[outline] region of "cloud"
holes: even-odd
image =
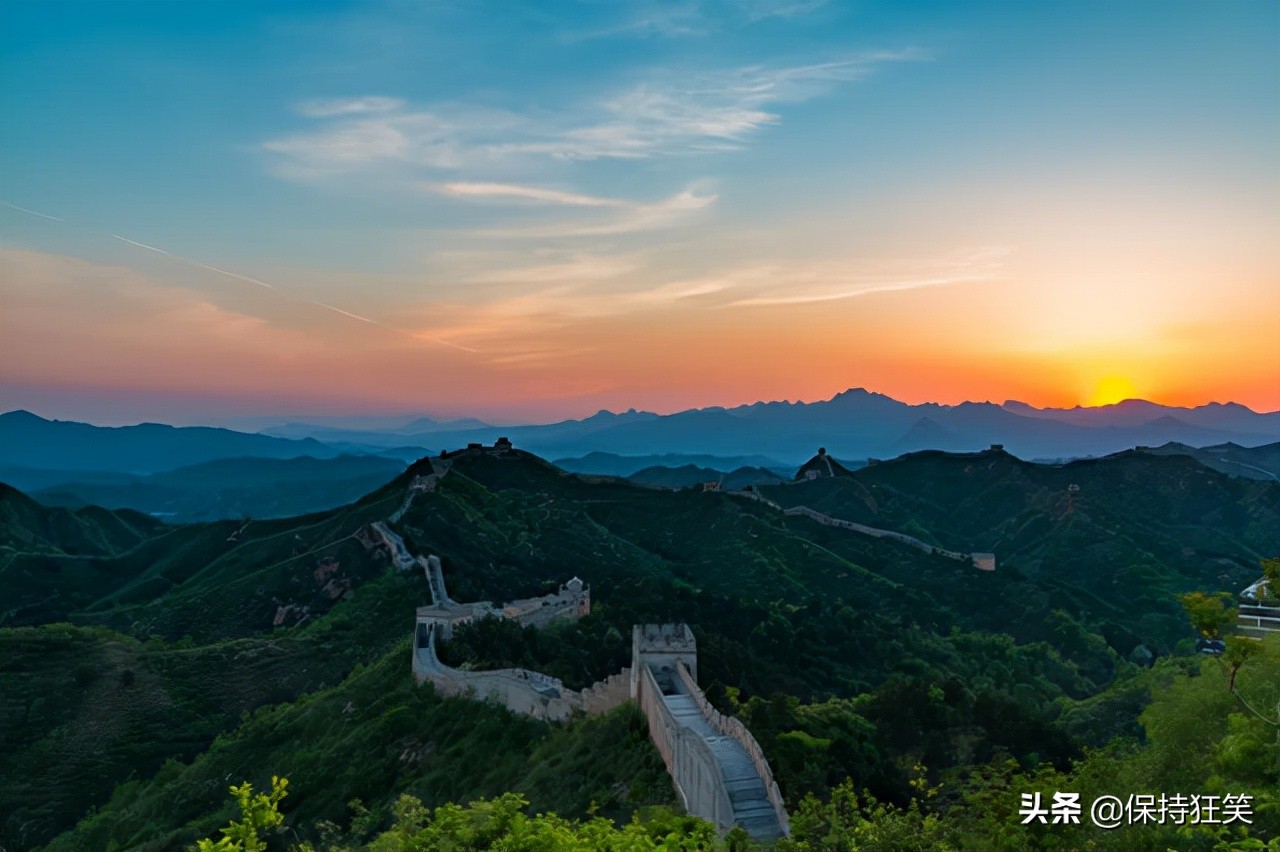
[[[791,18],[810,13],[827,5],[830,0],[741,0],[736,4],[741,11],[745,13],[749,22],[755,22],[772,18]]]
[[[595,207],[620,207],[628,205],[623,201],[579,194],[558,190],[513,184],[473,182],[453,182],[436,185],[428,185],[431,190],[450,196],[467,199],[531,201],[572,206]]]
[[[905,291],[1002,279],[1005,259],[1011,250],[1001,247],[982,247],[932,261],[895,262],[894,269],[886,269],[884,264],[873,265],[866,262],[827,263],[798,267],[766,266],[739,270],[729,273],[722,291],[731,296],[721,304],[725,307],[756,307],[811,304],[844,300],[875,294]]]
[[[716,152],[737,149],[744,135],[765,125],[777,122],[778,116],[746,103],[734,92],[722,89],[683,90],[664,90],[645,85],[602,103],[608,116],[605,120],[570,128],[550,138],[529,140],[499,145],[495,150],[501,154],[528,154],[545,155],[561,159],[637,159],[657,156]]]
[[[851,281],[843,287],[829,282],[807,292],[795,292],[771,296],[760,296],[729,302],[729,306],[750,307],[806,304],[842,300],[871,294],[910,290],[986,280],[987,276],[971,275],[954,275],[932,278],[911,279],[885,283]]]
[[[619,205],[617,214],[603,221],[570,221],[504,228],[481,229],[465,232],[468,236],[486,238],[517,239],[544,239],[620,235],[661,229],[674,226],[714,204],[719,196],[691,188],[656,203],[630,203]]]
[[[398,334],[423,340],[462,351],[476,352],[470,348],[445,340],[422,335],[375,320],[325,302],[292,293],[281,293],[282,297],[301,303],[321,308],[345,317]],[[112,237],[127,244],[152,252],[195,267],[255,285],[270,290],[276,290],[274,285],[258,279],[178,255],[163,249],[112,233]]]
[[[108,384],[148,363],[144,370],[168,374],[176,371],[176,365],[199,365],[224,357],[246,367],[258,359],[268,362],[323,350],[323,341],[295,328],[272,324],[264,319],[218,305],[205,295],[185,287],[168,286],[134,270],[19,249],[0,246],[5,311],[0,319],[1,360],[11,367],[6,373],[26,380],[92,376]]]
[[[569,32],[562,36],[563,41],[576,42],[605,38],[683,38],[705,36],[739,26],[773,18],[795,18],[822,8],[830,0],[691,0],[680,3],[632,1],[634,2],[604,5],[606,11],[620,10],[623,15],[598,26]]]
[[[627,36],[644,38],[651,37],[681,37],[703,35],[710,31],[710,21],[697,2],[650,4],[636,3],[616,4],[627,13],[621,20],[597,28],[568,33],[563,36],[565,41],[578,42],[601,38],[610,38]]]
[[[473,274],[469,280],[476,283],[533,284],[572,283],[588,281],[597,282],[619,277],[638,269],[637,259],[633,256],[624,256],[597,254],[576,254],[561,262],[518,267],[489,269]]]
[[[260,148],[273,157],[274,172],[289,179],[310,180],[359,171],[378,164],[433,170],[511,166],[545,157],[567,160],[635,159],[706,154],[740,149],[750,135],[781,120],[776,106],[814,98],[839,85],[862,79],[886,64],[926,60],[930,56],[919,49],[862,51],[830,62],[791,66],[751,66],[698,74],[666,74],[592,102],[568,105],[554,112],[529,111],[523,114],[449,103],[417,108],[399,99],[374,96],[338,101],[308,101],[298,111],[318,126],[263,142]],[[550,195],[529,200],[555,200]]]
[[[360,114],[391,112],[403,108],[405,103],[402,99],[390,97],[368,96],[358,98],[336,99],[315,99],[298,104],[297,111],[303,115],[315,118]]]
[[[641,291],[627,293],[619,305],[656,307],[683,302],[706,308],[739,308],[813,304],[844,300],[874,294],[1000,280],[1009,249],[995,247],[981,247],[933,260],[877,261],[852,259],[844,261],[782,264],[764,263],[728,269],[699,277],[680,279]]]

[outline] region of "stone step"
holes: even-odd
[[[706,743],[717,763],[733,810],[735,824],[741,825],[752,837],[759,839],[773,839],[783,836],[778,818],[768,797],[763,780],[750,756],[741,743],[716,731],[702,714],[693,696],[679,692],[662,695],[663,701],[677,722]]]

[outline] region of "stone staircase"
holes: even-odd
[[[734,822],[744,828],[751,837],[762,840],[781,838],[784,833],[766,791],[765,784],[744,747],[732,738],[718,734],[703,716],[693,698],[687,694],[679,692],[668,694],[664,688],[663,699],[673,716],[687,729],[698,736],[708,745],[718,764],[733,810]]]

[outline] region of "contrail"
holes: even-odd
[[[351,312],[327,303],[303,297],[284,294],[288,298],[328,310],[337,314],[418,340],[424,340],[448,347],[471,353],[478,353],[478,350],[467,347],[441,339],[395,327]],[[114,238],[134,246],[216,273],[280,292],[275,286],[264,281],[213,266],[116,234],[111,234]]]
[[[129,239],[119,235],[113,234],[111,236],[126,243],[163,255],[172,257],[176,257],[169,252],[162,249]],[[184,258],[177,258],[184,260]]]
[[[389,328],[381,323],[372,319],[358,315],[332,305],[322,302],[306,299],[307,303],[327,309],[360,321],[385,328]]]
[[[275,291],[290,299],[319,307],[352,319],[418,340],[422,340],[469,353],[478,353],[478,350],[435,337],[388,325],[329,304],[299,296],[284,293],[270,283],[245,275],[200,262],[136,240],[112,233],[113,238],[133,246],[195,266],[199,268]],[[17,211],[55,222],[66,223],[65,219],[25,208],[0,199],[0,204]]]
[[[187,261],[207,270],[231,277],[269,289],[276,289],[274,286],[268,283],[245,275],[233,272],[185,258],[178,258]]]
[[[66,220],[58,217],[46,214],[19,206],[0,199],[0,204],[11,209],[34,216],[48,220],[59,222],[65,222]]]
[[[275,289],[273,285],[251,277],[199,262],[192,259],[177,255],[165,250],[124,237],[113,233],[113,237],[131,245],[138,247],[220,274],[258,285],[268,289]]]
[[[373,319],[356,314],[326,303],[308,299],[302,299],[307,303],[330,310],[359,321],[363,322],[400,334],[416,339],[429,341],[445,346],[472,353],[478,353],[478,350],[427,335],[388,325]]]

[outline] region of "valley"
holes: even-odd
[[[1243,588],[1258,577],[1257,561],[1280,550],[1280,494],[1275,483],[1229,477],[1188,459],[1139,453],[1061,465],[1031,465],[1002,452],[917,454],[838,475],[756,487],[763,501],[724,491],[652,489],[614,478],[569,474],[521,450],[465,452],[423,461],[350,506],[302,518],[170,527],[130,513],[41,507],[15,490],[3,494],[4,702],[6,777],[40,779],[4,785],[5,843],[13,846],[161,848],[214,830],[228,772],[263,781],[263,771],[291,777],[297,820],[339,820],[352,797],[383,810],[403,791],[433,802],[521,789],[539,806],[579,815],[593,799],[621,818],[651,804],[674,802],[668,777],[628,704],[592,720],[550,723],[414,685],[409,663],[414,610],[434,600],[418,559],[390,558],[371,532],[381,525],[415,553],[437,554],[450,599],[509,601],[543,595],[575,573],[591,584],[591,612],[576,621],[535,627],[483,619],[458,626],[440,652],[456,666],[530,669],[576,688],[609,678],[630,663],[632,625],[688,623],[698,640],[697,676],[713,706],[754,733],[790,809],[808,794],[827,795],[846,777],[890,803],[911,800],[911,765],[922,764],[936,783],[1004,755],[1026,766],[1068,767],[1085,746],[1139,733],[1143,673],[1183,659],[1192,639],[1176,595],[1197,588]],[[592,746],[594,769],[548,772],[549,748],[580,750],[603,725],[633,731],[615,744]],[[800,506],[852,523],[902,532],[927,545],[924,549],[781,510]],[[983,570],[933,548],[995,552],[997,570]],[[473,772],[500,756],[506,769],[499,775]],[[51,715],[41,696],[69,690]],[[349,750],[360,741],[381,744],[364,757]],[[487,724],[506,731],[498,742],[481,733]]]

